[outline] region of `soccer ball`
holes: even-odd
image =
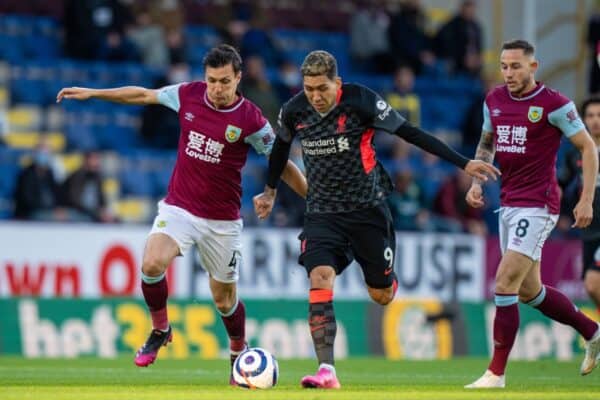
[[[254,389],[266,389],[272,387],[277,383],[278,375],[278,364],[274,356],[269,352],[261,348],[249,348],[240,354],[235,361],[233,368],[233,376],[234,380],[239,387]]]

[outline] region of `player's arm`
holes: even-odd
[[[267,180],[263,193],[256,195],[253,199],[256,214],[261,219],[267,218],[271,212],[274,205],[279,182],[285,169],[289,162],[289,157],[291,146],[291,142],[287,142],[278,137],[276,137],[269,159],[268,173]]]
[[[287,160],[285,167],[281,175],[281,179],[300,196],[303,198],[306,198],[308,187],[306,179],[304,175],[294,162]]]
[[[360,91],[361,95],[361,103],[360,107],[367,117],[373,121],[373,127],[376,129],[381,129],[398,136],[410,143],[453,164],[462,169],[471,176],[484,180],[490,175],[494,180],[501,173],[492,165],[479,160],[469,160],[462,155],[434,136],[415,126],[407,121],[395,110],[390,107],[379,95],[367,88],[363,87]]]
[[[267,180],[263,193],[256,195],[253,199],[256,214],[261,219],[268,217],[274,205],[279,182],[282,178],[286,179],[290,178],[291,173],[292,182],[287,183],[299,194],[305,198],[307,191],[307,185],[304,176],[300,179],[296,173],[300,173],[296,166],[296,172],[289,166],[289,158],[294,132],[287,120],[286,106],[284,105],[279,114],[277,128],[277,134],[270,153]],[[286,176],[282,176],[287,167]]]
[[[491,131],[491,125],[487,127],[485,117],[484,119],[484,127],[475,154],[475,159],[491,164],[493,163],[495,153],[493,133]],[[475,208],[483,207],[484,203],[483,198],[482,180],[476,177],[474,177],[470,188],[466,196],[466,200],[469,205]]]
[[[570,101],[548,114],[548,121],[562,132],[582,154],[582,174],[583,186],[579,201],[573,211],[575,221],[572,227],[585,228],[591,223],[593,216],[593,203],[596,179],[598,172],[598,158],[596,146],[587,131],[583,122],[578,115],[574,104]]]
[[[276,136],[270,124],[261,116],[263,121],[263,125],[261,129],[245,138],[245,142],[251,145],[258,154],[263,154],[269,159],[272,153]],[[297,166],[291,161],[286,159],[282,170],[280,171],[278,176],[299,195],[304,198],[306,197],[307,189],[307,183],[305,177]]]
[[[124,104],[135,105],[147,105],[159,103],[158,94],[158,90],[135,86],[128,86],[124,87],[105,89],[97,89],[78,87],[62,88],[57,95],[56,102],[58,103],[65,99],[82,100],[97,99]]]
[[[571,143],[581,152],[582,160],[582,175],[583,185],[579,201],[575,207],[573,213],[575,220],[573,227],[585,228],[591,223],[593,216],[593,203],[595,191],[595,185],[598,173],[598,154],[595,144],[587,131],[584,129],[570,137]]]

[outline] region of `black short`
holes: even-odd
[[[395,251],[395,234],[391,214],[385,203],[375,207],[351,212],[339,213],[308,214],[305,216],[304,229],[300,237],[302,242],[299,263],[304,266],[309,275],[313,268],[322,265],[332,266],[340,275],[355,257],[362,269],[367,285],[373,288],[386,288],[391,286],[394,275],[393,270]]]
[[[583,264],[582,279],[585,278],[585,275],[588,270],[594,270],[600,272],[600,238],[595,239],[587,240],[583,240]]]

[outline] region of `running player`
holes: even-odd
[[[219,45],[208,52],[204,59],[205,81],[178,84],[155,90],[138,87],[126,87],[111,89],[64,88],[57,94],[57,101],[64,99],[86,100],[92,98],[128,104],[161,104],[178,112],[181,129],[177,159],[165,199],[159,202],[159,209],[145,247],[142,268],[142,291],[152,319],[153,329],[144,345],[140,348],[135,357],[135,364],[143,368],[154,362],[160,347],[171,341],[172,331],[168,319],[166,306],[168,293],[165,271],[174,258],[194,246],[198,249],[202,264],[210,276],[210,287],[214,302],[230,338],[231,364],[245,347],[245,308],[236,291],[238,268],[241,262],[241,232],[243,223],[240,217],[241,193],[241,170],[246,161],[248,151],[251,146],[260,154],[269,156],[275,136],[271,127],[257,106],[243,97],[237,90],[241,77],[241,58],[233,46]],[[306,180],[297,167],[289,161],[286,166],[284,179],[301,197],[306,195]]]
[[[260,218],[265,218],[272,210],[281,173],[288,159],[292,138],[299,136],[309,187],[300,261],[306,269],[310,279],[309,306],[309,325],[319,364],[318,373],[306,376],[300,381],[303,387],[340,388],[334,367],[333,346],[337,328],[332,300],[335,276],[343,272],[354,257],[362,268],[370,297],[377,303],[385,305],[392,301],[397,287],[396,276],[394,272],[395,234],[386,199],[392,188],[391,179],[376,158],[373,137],[378,130],[397,135],[427,151],[431,152],[461,168],[471,175],[486,180],[488,175],[495,177],[498,172],[491,164],[466,159],[437,139],[409,123],[377,94],[366,87],[356,84],[343,84],[337,73],[337,63],[332,55],[324,51],[313,51],[305,58],[302,68],[304,90],[285,104],[280,113],[278,131],[269,165],[268,181],[264,193],[255,196],[255,208]]]
[[[465,388],[503,388],[505,384],[505,370],[509,354],[515,340],[519,324],[518,300],[535,308],[550,318],[573,327],[587,340],[587,350],[580,371],[582,375],[589,374],[597,364],[600,347],[600,332],[599,325],[581,313],[567,297],[559,291],[541,282],[540,263],[542,248],[558,218],[560,193],[555,172],[557,153],[562,135],[568,137],[582,155],[583,187],[580,198],[573,212],[575,220],[573,227],[585,228],[592,222],[594,190],[598,169],[598,157],[596,147],[586,130],[572,102],[558,92],[535,80],[538,63],[534,55],[534,47],[524,39],[505,42],[502,48],[500,63],[505,84],[489,91],[483,106],[484,120],[481,137],[476,154],[477,159],[492,162],[495,153],[502,172],[500,222],[500,246],[503,254],[496,275],[495,298],[496,312],[493,327],[493,357],[485,374]],[[484,204],[481,182],[475,179],[466,197],[468,203],[474,207],[480,207]]]

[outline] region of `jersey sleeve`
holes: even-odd
[[[583,122],[579,116],[573,102],[569,100],[569,102],[548,114],[548,119],[550,123],[560,129],[566,137],[570,137],[582,130],[585,129]]]
[[[383,130],[392,133],[396,132],[400,126],[401,126],[407,121],[400,113],[392,108],[380,95],[368,88],[361,86],[360,89],[360,102],[359,106],[363,115],[369,120],[372,121],[373,128]]]
[[[271,153],[272,148],[275,138],[275,134],[272,127],[268,121],[265,121],[264,126],[257,131],[247,136],[244,140],[245,142],[253,147],[258,154],[267,155]]]
[[[483,120],[482,131],[489,132],[493,132],[493,129],[491,121],[489,109],[486,102],[484,100],[483,105]]]
[[[278,117],[277,121],[277,125],[275,129],[275,132],[278,138],[287,143],[291,143],[295,135],[295,131],[291,119],[291,115],[289,103],[285,103],[281,108]]]
[[[180,86],[181,88],[182,83],[172,85],[163,87],[158,90],[157,96],[159,103],[173,110],[174,111],[179,112],[180,107],[179,90]]]

